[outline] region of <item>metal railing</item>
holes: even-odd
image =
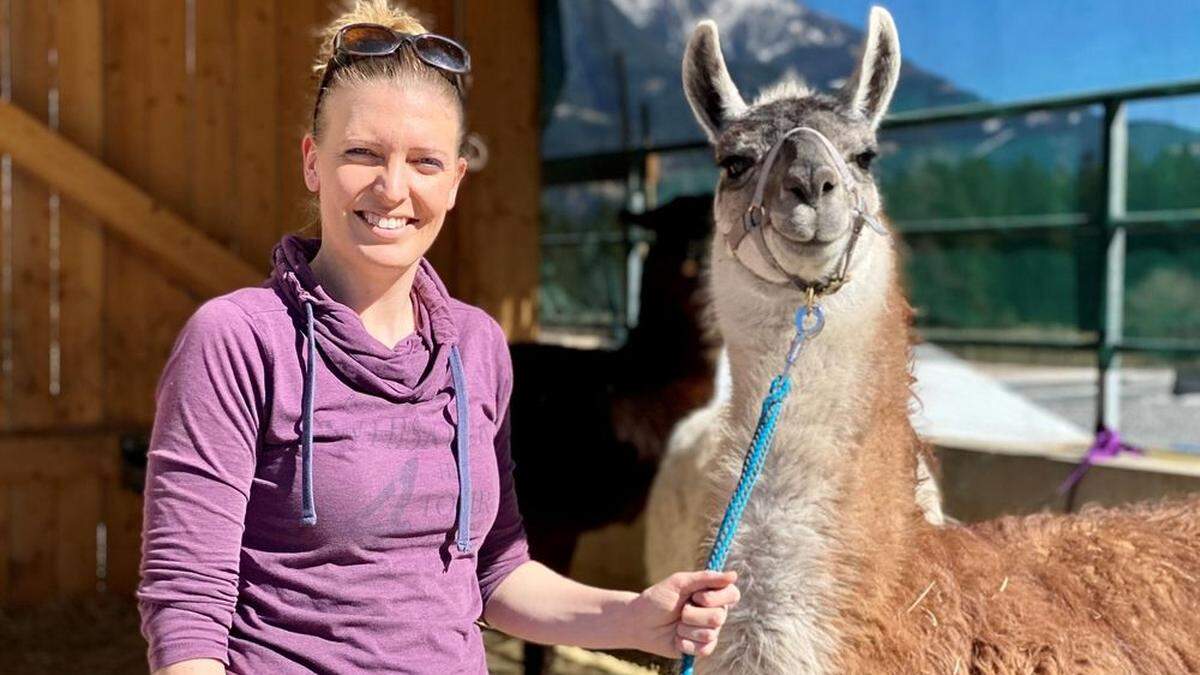
[[[1142,353],[1177,356],[1200,356],[1200,340],[1127,338],[1123,334],[1125,261],[1128,232],[1172,225],[1200,229],[1200,208],[1128,213],[1126,209],[1128,140],[1127,106],[1130,102],[1200,94],[1200,80],[1179,82],[1037,99],[1006,104],[975,103],[932,110],[907,112],[891,115],[882,123],[882,133],[904,129],[936,127],[949,124],[1015,116],[1032,112],[1095,106],[1103,107],[1100,146],[1100,192],[1088,212],[892,221],[901,232],[928,234],[1022,230],[1066,229],[1098,235],[1104,243],[1102,296],[1094,334],[1053,338],[1015,337],[996,331],[937,329],[922,331],[935,342],[970,345],[1080,350],[1092,350],[1096,352],[1099,387],[1097,423],[1112,428],[1119,427],[1119,375],[1123,353]],[[699,141],[543,160],[543,184],[550,186],[616,179],[631,184],[642,178],[648,157],[706,149],[708,143]],[[556,235],[545,235],[546,245],[554,245]]]

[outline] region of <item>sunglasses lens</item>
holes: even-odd
[[[422,35],[414,38],[413,43],[414,50],[423,61],[435,67],[449,72],[462,74],[470,71],[469,58],[466,51],[456,43],[436,35]]]
[[[350,53],[367,56],[388,54],[395,50],[398,44],[398,39],[392,31],[382,26],[363,25],[349,27],[342,33],[341,48]]]

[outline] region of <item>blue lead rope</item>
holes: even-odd
[[[744,462],[740,478],[728,505],[714,541],[714,545],[707,562],[706,569],[710,571],[721,571],[724,567],[738,526],[771,446],[780,412],[792,386],[788,372],[807,341],[819,334],[824,324],[824,312],[820,306],[806,306],[798,310],[795,318],[796,334],[788,351],[784,368],[771,382],[769,391],[764,400],[755,432]],[[681,675],[694,675],[694,655],[684,654],[680,669]],[[805,326],[811,316],[812,326]]]

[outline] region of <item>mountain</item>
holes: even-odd
[[[864,34],[860,30],[788,0],[559,0],[564,62],[563,85],[552,104],[552,114],[542,138],[543,157],[550,158],[616,150],[622,147],[622,104],[624,100],[630,145],[640,145],[644,138],[655,144],[686,142],[702,138],[684,98],[679,80],[684,46],[698,20],[712,17],[721,28],[722,43],[730,71],[746,99],[784,77],[800,77],[813,86],[827,91],[837,89],[856,67]],[[893,107],[894,111],[971,102],[978,98],[914,64],[905,62]],[[622,69],[627,86],[621,91]]]

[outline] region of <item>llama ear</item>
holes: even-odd
[[[847,83],[843,91],[843,98],[849,108],[860,113],[870,121],[873,129],[877,127],[887,111],[899,78],[901,63],[900,48],[897,29],[889,11],[877,6],[871,8],[862,61],[856,73]]]
[[[745,111],[746,105],[729,74],[721,50],[716,24],[709,19],[699,23],[693,32],[686,49],[683,64],[683,85],[689,104],[711,142],[715,142],[721,131],[729,119]]]

